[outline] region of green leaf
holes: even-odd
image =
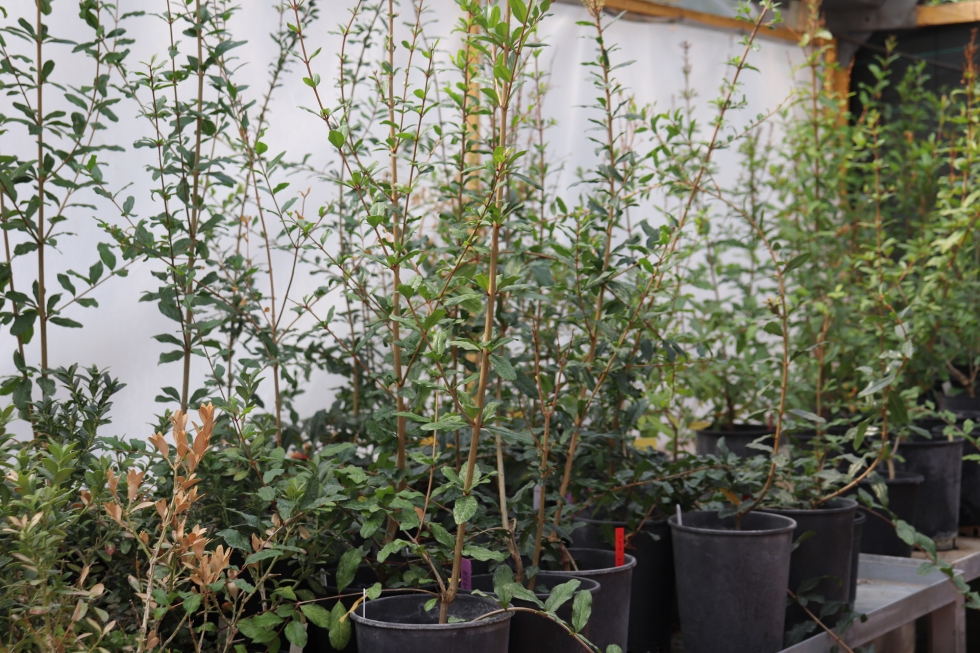
[[[435,522],[429,523],[429,529],[437,541],[444,546],[448,548],[453,548],[455,544],[455,540],[443,526]]]
[[[478,506],[476,498],[470,494],[459,498],[455,503],[453,510],[454,521],[458,525],[463,524],[473,517],[477,510]]]
[[[280,557],[283,553],[283,551],[276,549],[267,549],[251,554],[245,561],[245,565],[253,564],[267,559]]]
[[[806,262],[810,258],[810,254],[804,253],[794,258],[788,262],[783,271],[783,274],[787,274],[793,270],[797,268]]]
[[[22,335],[31,329],[32,329],[37,314],[32,310],[23,313],[15,318],[13,325],[10,330],[11,335],[15,336]]]
[[[896,533],[901,540],[907,544],[914,545],[915,543],[915,529],[908,523],[902,520],[896,520],[895,524],[896,526]]]
[[[909,418],[904,400],[899,392],[894,389],[890,389],[888,393],[887,404],[889,413],[892,419],[893,424],[898,425],[909,424]]]
[[[572,609],[572,626],[576,633],[580,632],[588,623],[591,615],[592,601],[592,594],[588,591],[580,591],[575,596]]]
[[[51,317],[49,320],[50,322],[59,326],[70,328],[80,328],[84,325],[76,321],[68,318],[60,317]]]
[[[302,612],[310,622],[319,627],[329,630],[332,624],[332,616],[330,612],[321,606],[314,604],[303,604],[299,606]]]
[[[342,592],[348,587],[353,580],[358,567],[361,562],[363,557],[359,549],[350,549],[343,554],[338,564],[337,575],[337,586],[339,591]]]
[[[383,590],[382,586],[380,582],[377,582],[369,588],[368,587],[366,594],[368,599],[372,600],[376,599],[381,596]]]
[[[581,584],[581,580],[573,579],[572,580],[552,588],[548,598],[545,603],[545,609],[550,612],[555,612],[570,599],[574,596],[575,592]]]
[[[307,640],[307,633],[305,627],[298,619],[294,619],[285,627],[285,635],[287,640],[292,644],[301,648],[306,646]]]
[[[469,424],[463,418],[458,415],[452,414],[440,418],[437,422],[433,422],[422,425],[420,429],[424,431],[452,431],[464,428]]]
[[[858,395],[859,399],[875,393],[886,387],[890,386],[895,381],[895,375],[891,374],[880,379],[874,380],[863,390]]]
[[[179,360],[184,357],[184,352],[179,350],[169,352],[161,353],[159,359],[158,364],[163,364]]]
[[[116,263],[116,258],[114,254],[110,249],[108,244],[104,243],[99,243],[97,247],[102,261],[110,270],[114,270]]]
[[[527,18],[527,10],[526,6],[522,0],[508,0],[508,3],[514,16],[520,23],[524,23]]]
[[[186,614],[192,614],[197,611],[200,606],[202,598],[202,595],[198,593],[189,592],[183,595],[183,607]]]
[[[334,130],[330,130],[328,137],[329,142],[337,148],[339,149],[342,148],[346,140],[342,132]]]
[[[337,650],[341,650],[345,648],[350,641],[351,633],[351,623],[349,619],[342,619],[346,613],[343,603],[338,601],[335,605],[332,611],[332,619],[331,626],[329,630],[329,638],[331,646]]]
[[[384,546],[379,553],[377,558],[378,562],[384,562],[391,554],[396,552],[409,545],[409,543],[400,539],[396,539]]]
[[[260,488],[257,492],[260,498],[267,502],[271,502],[275,499],[276,495],[275,488],[269,486],[265,486]]]
[[[246,551],[251,551],[251,547],[248,539],[235,529],[226,529],[216,533],[221,536],[228,545],[234,548]]]
[[[515,370],[511,363],[505,357],[494,354],[491,354],[490,357],[493,368],[502,379],[509,381],[514,381],[517,377]]]
[[[781,325],[777,322],[773,321],[774,322],[769,322],[764,325],[763,330],[768,333],[779,337],[783,337],[783,333]]]
[[[544,605],[536,596],[535,594],[516,582],[506,584],[505,588],[506,592],[510,594],[513,598],[529,602],[543,609]]]
[[[502,552],[494,551],[481,547],[470,545],[466,545],[463,550],[463,556],[485,562],[490,560],[497,561],[503,561],[508,556]]]
[[[623,653],[621,647],[615,644],[611,644],[607,646],[606,653]]]

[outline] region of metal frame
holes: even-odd
[[[923,561],[921,554],[910,559],[861,554],[855,611],[866,616],[866,621],[856,621],[841,638],[850,647],[864,646],[923,617],[929,618],[929,653],[966,653],[966,616],[963,597],[941,571],[934,571],[925,576],[918,574]],[[967,583],[980,577],[980,539],[960,536],[957,541],[958,549],[940,553],[942,559],[951,564]],[[823,632],[785,650],[781,653],[828,653],[837,642],[828,634]]]

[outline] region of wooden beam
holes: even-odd
[[[752,25],[743,21],[723,16],[640,0],[606,0],[605,7],[612,10],[623,11],[649,17],[665,19],[669,21],[689,22],[720,29],[747,32],[751,31]],[[767,37],[794,43],[798,43],[802,37],[801,32],[783,27],[778,27],[771,29],[763,27],[759,32],[759,37]]]
[[[929,6],[921,5],[916,7],[916,26],[921,27],[967,23],[980,22],[980,1],[970,1],[957,3]]]

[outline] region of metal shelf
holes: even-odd
[[[855,602],[855,611],[866,616],[866,621],[856,621],[841,638],[850,647],[864,646],[912,624],[921,617],[927,617],[930,623],[929,634],[929,653],[966,653],[965,613],[962,596],[945,575],[938,571],[920,576],[919,569],[923,562],[921,554],[910,559],[860,554],[857,594]],[[940,553],[942,560],[951,563],[967,582],[980,577],[980,539],[960,536],[957,541],[958,549]],[[781,653],[828,653],[836,643],[829,634],[823,632],[785,650]]]

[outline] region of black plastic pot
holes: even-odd
[[[539,653],[543,651],[558,653],[582,653],[585,649],[578,639],[567,632],[564,628],[547,617],[526,612],[515,612],[511,621],[509,641],[509,653]],[[543,602],[547,599],[551,588],[571,580],[568,576],[546,572],[539,572],[535,580],[535,596]],[[573,577],[581,582],[578,590],[591,592],[594,606],[600,601],[601,585],[592,579],[581,577]],[[493,575],[486,574],[472,576],[472,588],[493,595]],[[574,599],[570,599],[558,609],[557,616],[568,624],[572,624],[572,608]],[[538,609],[530,602],[514,599],[512,605],[525,608]],[[590,640],[592,616],[589,621],[579,634]]]
[[[868,518],[862,511],[858,510],[855,513],[855,517],[853,529],[852,551],[848,598],[848,602],[853,610],[855,604],[857,583],[859,576],[859,569],[860,547],[863,535],[864,526],[867,522]]]
[[[636,558],[636,566],[633,571],[631,589],[628,645],[631,653],[644,653],[669,651],[672,631],[672,615],[675,609],[674,568],[671,534],[666,518],[647,521],[642,530],[631,539],[627,551]],[[613,550],[616,527],[626,528],[626,522],[578,518],[585,525],[573,531],[573,543],[575,547]]]
[[[966,392],[952,396],[943,394],[938,397],[939,409],[956,413],[967,411],[975,412],[980,411],[980,397],[970,397]]]
[[[958,529],[961,486],[963,438],[956,438],[951,441],[934,429],[933,439],[914,436],[902,440],[897,450],[898,454],[906,460],[901,469],[922,475],[925,481],[919,486],[916,511],[913,525],[917,530],[934,539],[938,550],[949,550],[954,548]]]
[[[857,502],[851,499],[839,498],[827,502],[817,509],[769,509],[765,511],[794,519],[797,525],[793,535],[795,541],[808,532],[814,532],[793,551],[788,588],[797,594],[803,582],[813,579],[822,578],[808,593],[822,597],[828,601],[847,602],[849,596],[855,517]],[[786,609],[786,626],[787,630],[810,619],[802,607],[793,601]],[[822,619],[825,624],[834,625],[841,614],[834,614]]]
[[[760,438],[773,434],[774,430],[763,425],[741,424],[736,424],[731,429],[717,428],[696,431],[696,453],[700,455],[714,455],[718,453],[718,441],[723,437],[729,451],[740,457],[750,457],[763,454],[761,452],[747,446]],[[772,446],[774,440],[770,437],[765,439],[762,443]]]
[[[438,624],[439,607],[426,612],[423,605],[433,597],[426,594],[409,594],[382,598],[362,604],[352,615],[360,653],[508,653],[510,624],[514,613],[505,611],[478,621],[473,620],[501,609],[492,599],[468,594],[457,595],[449,610],[449,617],[465,620],[458,623]]]
[[[751,513],[741,518],[740,530],[736,530],[734,518],[719,519],[716,512],[694,512],[682,514],[682,523],[678,523],[676,515],[668,520],[672,530],[679,611],[685,653],[773,653],[783,648],[784,620],[793,536],[796,523],[790,518],[775,514]]]
[[[587,578],[598,582],[601,587],[601,593],[592,608],[591,636],[589,640],[604,652],[610,643],[618,645],[623,651],[627,651],[628,639],[632,576],[637,561],[632,555],[626,554],[624,566],[615,567],[615,553],[611,551],[583,548],[569,548],[568,552],[576,562],[577,570],[565,571],[551,569],[552,575],[579,578]]]
[[[865,553],[898,557],[911,557],[913,547],[899,538],[894,527],[887,519],[891,517],[886,513],[859,506],[859,511],[869,517],[863,528],[860,552]],[[889,479],[884,473],[882,480],[887,489],[888,509],[899,519],[911,524],[915,519],[919,486],[924,480],[923,475],[910,472],[896,471],[895,478]],[[862,488],[873,495],[872,483],[868,478],[860,483]]]

